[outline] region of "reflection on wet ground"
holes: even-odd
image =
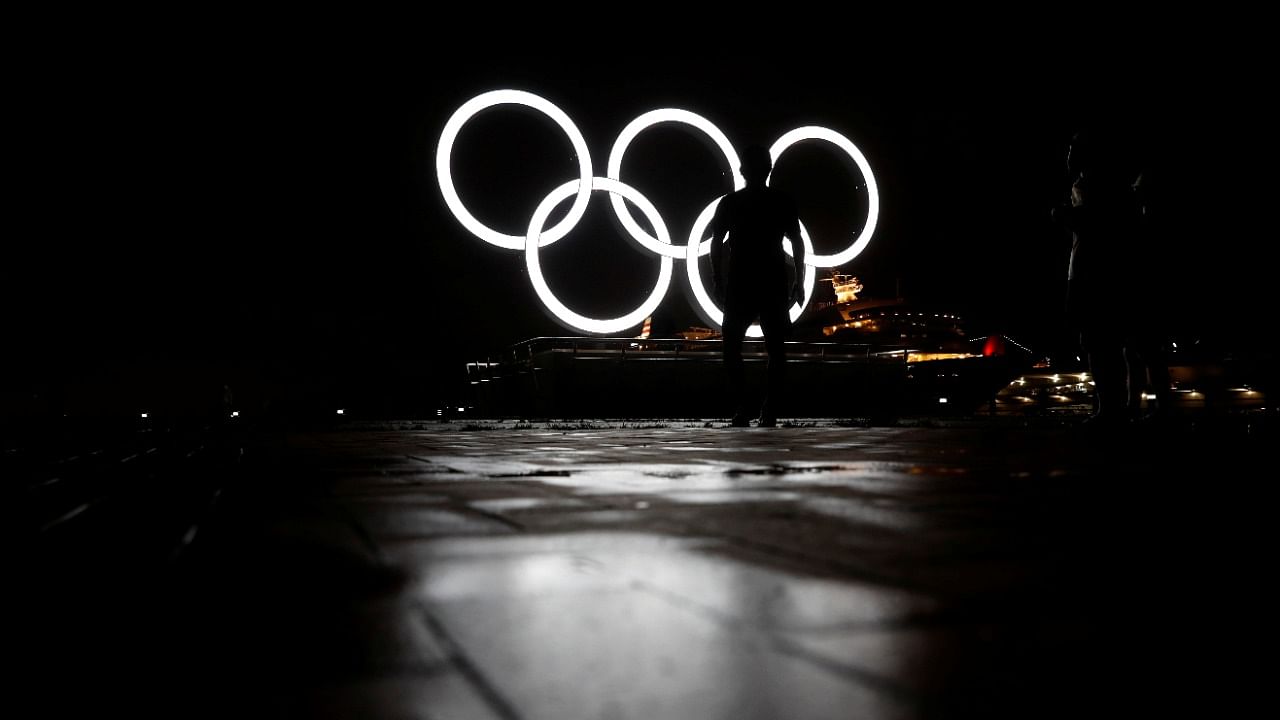
[[[172,607],[156,655],[194,657],[189,672],[162,671],[177,703],[204,696],[209,711],[253,707],[292,717],[635,718],[776,718],[1089,717],[1184,708],[1226,713],[1236,697],[1218,688],[1251,679],[1242,652],[1260,597],[1251,586],[1259,567],[1270,438],[1247,432],[1177,432],[1106,436],[1067,426],[969,422],[928,426],[848,427],[815,422],[769,430],[728,428],[712,423],[536,425],[488,424],[353,428],[289,436],[254,447],[166,597]]]

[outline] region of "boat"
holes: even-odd
[[[864,285],[856,276],[836,273],[822,281],[831,285],[830,299],[819,299],[793,328],[793,338],[802,342],[822,342],[900,348],[907,372],[900,405],[902,412],[912,414],[964,414],[994,407],[996,395],[1014,380],[1045,360],[1020,342],[1002,333],[976,331],[957,311],[936,304],[915,302],[900,296],[889,298],[861,297]]]
[[[833,289],[800,317],[788,342],[787,415],[794,417],[828,417],[885,420],[907,414],[964,414],[993,403],[995,394],[1020,372],[1031,366],[1033,353],[1006,336],[973,334],[958,313],[938,308],[927,308],[903,299],[861,299],[861,283],[851,275],[834,275],[827,279]],[[648,320],[634,337],[534,337],[466,367],[474,404],[481,415],[493,417],[712,417],[725,413],[731,400],[725,396],[721,336],[717,330],[700,325],[656,336]],[[749,381],[761,387],[767,356],[762,339],[746,339],[743,350]]]

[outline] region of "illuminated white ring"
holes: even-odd
[[[712,202],[697,218],[687,246],[673,246],[660,215],[643,194],[619,181],[622,154],[637,134],[649,126],[664,121],[683,122],[707,133],[730,161],[735,190],[746,186],[739,172],[738,156],[721,131],[700,115],[677,109],[654,110],[635,119],[621,133],[610,156],[608,178],[593,178],[586,140],[563,111],[539,96],[516,90],[500,90],[479,95],[461,106],[447,122],[437,149],[437,175],[446,204],[464,227],[484,241],[508,249],[524,249],[532,280],[539,297],[558,320],[575,329],[604,334],[633,327],[658,307],[669,286],[673,259],[687,259],[690,284],[705,320],[722,326],[723,314],[707,294],[698,272],[697,257],[708,254],[710,241],[697,241],[708,227],[718,200]],[[508,235],[492,230],[472,216],[459,199],[450,174],[450,151],[462,126],[474,115],[497,104],[518,104],[543,112],[565,131],[578,157],[580,176],[553,191],[538,207],[525,237]],[[649,298],[638,309],[623,317],[610,320],[591,319],[568,310],[551,292],[540,272],[537,248],[563,238],[581,218],[593,189],[623,196],[638,205],[653,223],[657,238],[644,231],[618,197],[610,198],[617,216],[635,240],[661,257],[660,278]],[[773,164],[788,147],[805,139],[819,139],[833,143],[853,159],[867,183],[868,217],[858,237],[846,249],[831,255],[816,255],[806,229],[801,224],[801,239],[806,248],[804,299],[788,312],[793,323],[811,300],[817,267],[832,267],[849,262],[863,251],[873,235],[879,212],[878,189],[865,155],[843,135],[826,128],[808,126],[791,130],[776,141],[770,150]],[[542,227],[554,207],[575,192],[577,197],[563,220],[543,233]],[[753,324],[747,335],[759,338],[760,328]],[[785,249],[791,255],[789,240]]]
[[[608,161],[606,174],[608,178],[620,181],[622,158],[630,144],[643,130],[663,122],[683,123],[703,132],[716,144],[728,162],[735,190],[745,188],[745,182],[740,172],[740,160],[730,141],[718,127],[705,118],[692,112],[680,109],[664,108],[644,113],[633,120],[621,131],[613,146]],[[621,196],[611,194],[610,199],[615,213],[623,226],[640,244],[652,251],[677,259],[683,258],[685,254],[684,247],[661,242],[643,229],[635,220]]]
[[[467,210],[458,195],[451,176],[450,161],[452,148],[463,125],[479,112],[499,104],[513,104],[528,107],[546,115],[565,131],[577,156],[580,174],[577,195],[565,218],[542,234],[540,242],[546,246],[567,234],[577,223],[585,212],[590,196],[590,181],[593,175],[589,150],[584,137],[566,113],[545,99],[527,92],[515,90],[496,90],[479,95],[463,104],[449,119],[442,133],[436,155],[436,167],[440,188],[447,206],[464,227],[482,240],[506,249],[520,250],[524,248],[525,236],[505,234],[492,229],[479,221]]]
[[[853,159],[866,182],[868,197],[868,212],[866,221],[855,241],[842,251],[829,255],[814,255],[811,260],[806,257],[806,263],[818,267],[835,267],[847,263],[859,255],[870,241],[877,223],[879,211],[879,199],[877,186],[869,164],[863,154],[852,142],[842,135],[824,127],[808,126],[791,130],[779,138],[770,149],[770,154],[775,166],[782,153],[793,144],[804,140],[813,139],[824,140],[837,146]]]
[[[710,252],[711,239],[699,241],[709,225],[719,201],[718,199],[707,206],[695,221],[688,243],[685,247],[687,276],[690,286],[704,319],[719,327],[723,327],[723,310],[718,307],[705,289],[699,270],[698,258]],[[813,246],[806,228],[800,223],[801,238],[806,254],[803,284],[804,292],[802,301],[792,305],[789,311],[789,320],[794,323],[811,300],[816,281],[816,267],[807,260],[813,253]],[[746,335],[753,338],[763,337],[763,332],[758,323],[749,326]],[[784,240],[784,248],[788,255],[793,255],[790,240]]]
[[[539,204],[532,216],[524,246],[527,268],[535,291],[544,304],[559,321],[574,329],[595,334],[612,334],[637,326],[657,309],[669,288],[673,272],[673,257],[661,254],[659,277],[651,294],[638,308],[619,318],[601,320],[584,316],[571,310],[556,297],[547,284],[540,267],[538,238],[551,211],[566,198],[579,191],[579,181],[573,180],[555,189]],[[662,218],[649,200],[637,190],[611,178],[591,177],[588,190],[603,191],[620,195],[636,204],[652,224],[661,242],[670,245],[670,237]]]

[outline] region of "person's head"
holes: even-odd
[[[741,172],[748,185],[764,185],[772,169],[772,160],[768,150],[763,145],[753,144],[745,148],[741,157]]]
[[[1108,136],[1104,133],[1100,133],[1092,127],[1087,127],[1077,131],[1072,137],[1068,146],[1067,159],[1068,173],[1075,178],[1083,173],[1091,173],[1104,166],[1112,160],[1112,148],[1108,147]]]

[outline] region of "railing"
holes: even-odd
[[[723,348],[723,340],[695,340],[676,338],[557,337],[537,337],[520,342],[480,361],[467,363],[467,375],[474,382],[503,368],[512,369],[527,367],[535,357],[545,354],[568,354],[579,357],[630,359],[683,358],[713,361],[720,360]],[[889,361],[906,362],[906,347],[863,344],[799,342],[787,342],[786,347],[788,360],[849,361]],[[746,339],[743,344],[743,355],[747,360],[767,357],[765,341],[757,339]]]
[[[671,416],[692,417],[713,416],[726,406],[722,360],[722,339],[558,337],[537,337],[518,343],[479,361],[466,364],[468,412],[481,416],[648,417]],[[793,412],[813,416],[861,406],[869,413],[886,412],[901,396],[900,388],[908,374],[906,347],[840,343],[787,342],[789,406]],[[768,353],[763,339],[746,339],[742,350],[748,373],[760,380]]]

